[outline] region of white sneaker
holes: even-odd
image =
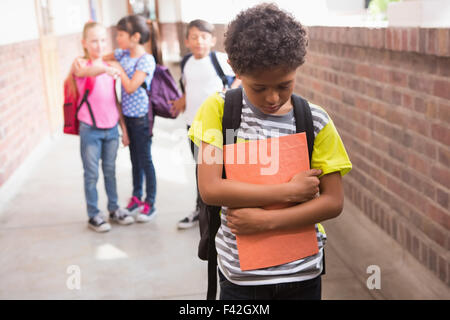
[[[111,230],[111,226],[108,222],[107,223],[102,215],[103,214],[98,214],[94,217],[89,219],[88,223],[88,227],[92,229],[97,232],[107,232]]]
[[[153,220],[157,213],[155,207],[145,202],[144,203],[136,217],[137,222],[141,222],[144,223]]]
[[[195,210],[189,215],[183,219],[179,221],[177,225],[178,229],[187,229],[196,226],[199,222],[199,210]]]
[[[128,211],[124,209],[118,208],[115,212],[111,212],[110,215],[110,219],[113,221],[122,225],[128,225],[134,223],[134,219],[133,217],[129,215]]]

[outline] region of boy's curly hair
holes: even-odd
[[[254,72],[266,68],[283,67],[287,69],[295,69],[304,63],[308,42],[306,30],[291,14],[280,9],[274,4],[268,3],[264,3],[241,12],[237,16],[228,26],[225,36],[225,48],[232,67],[237,74],[245,74]]]

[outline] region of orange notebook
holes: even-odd
[[[307,142],[305,133],[296,134],[262,140],[258,140],[224,146],[224,160],[227,179],[256,184],[278,184],[287,182],[296,174],[302,171],[309,170],[309,160]],[[280,265],[304,258],[318,253],[318,246],[315,225],[294,230],[267,232],[249,235],[243,235],[237,236],[237,245],[241,270],[252,270]],[[285,206],[275,204],[265,209],[281,208]]]

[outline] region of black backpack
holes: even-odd
[[[209,55],[212,63],[217,74],[221,80],[224,88],[228,90],[235,79],[235,76],[226,76],[217,58],[216,52],[215,51],[211,51]],[[192,55],[192,53],[187,53],[182,59],[180,63],[181,71],[182,75],[183,74],[185,65],[189,59]],[[182,76],[179,81],[180,87],[183,93],[185,92],[184,83],[183,85]]]
[[[199,243],[198,254],[199,258],[208,261],[208,281],[207,300],[215,300],[217,289],[217,253],[215,245],[215,237],[220,225],[220,206],[211,206],[203,203],[200,208],[199,221],[201,238]],[[225,101],[223,118],[222,123],[222,131],[224,139],[224,144],[231,144],[236,143],[237,137],[235,136],[233,141],[225,141],[226,133],[227,129],[237,130],[240,126],[242,109],[242,88],[228,90],[225,94]],[[292,95],[297,133],[306,132],[307,141],[310,161],[311,161],[315,135],[311,111],[308,102],[304,99],[296,95]],[[226,178],[225,173],[225,169],[223,169],[222,177]]]

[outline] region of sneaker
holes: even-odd
[[[144,202],[143,206],[139,212],[136,218],[137,221],[140,222],[147,222],[152,220],[156,215],[156,210],[151,204]]]
[[[179,221],[177,225],[178,229],[187,229],[193,227],[197,225],[199,221],[199,210],[194,210],[190,215]]]
[[[129,214],[133,216],[136,216],[140,210],[140,209],[143,205],[143,203],[135,196],[133,196],[130,200],[126,208],[127,211],[128,209]]]
[[[111,227],[111,225],[107,222],[105,220],[102,216],[101,214],[98,214],[94,217],[89,219],[88,223],[88,227],[92,229],[97,232],[106,232],[110,231]]]
[[[120,208],[115,211],[116,212],[111,212],[110,215],[110,219],[113,221],[122,225],[128,225],[134,223],[134,219],[133,217],[129,215],[128,211]]]

